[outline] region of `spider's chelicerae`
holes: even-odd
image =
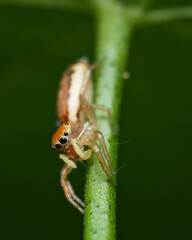
[[[58,155],[65,163],[61,171],[61,184],[65,193],[66,197],[71,204],[77,208],[80,212],[84,213],[84,203],[75,194],[71,184],[67,177],[72,170],[72,169],[77,167],[76,163],[90,158],[93,150],[103,169],[111,183],[114,185],[110,172],[114,174],[109,155],[102,132],[96,130],[97,128],[97,120],[94,112],[94,108],[102,110],[108,113],[111,126],[112,124],[110,109],[92,103],[92,82],[91,75],[92,69],[98,65],[89,65],[87,61],[81,60],[70,66],[64,74],[59,88],[57,104],[58,117],[61,123],[62,123],[52,138],[52,149],[63,151],[65,153]],[[84,150],[85,145],[91,148],[87,150]],[[107,164],[105,161],[106,158]]]

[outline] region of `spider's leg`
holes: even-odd
[[[102,132],[98,131],[95,132],[96,137],[99,141],[101,147],[104,155],[108,163],[110,169],[113,175],[115,175],[115,173],[112,167],[112,166],[109,154],[106,146],[104,137],[103,136]]]
[[[73,199],[83,207],[85,207],[84,203],[83,202],[80,198],[76,196],[72,186],[69,180],[67,178],[67,185]]]
[[[102,168],[103,168],[103,170],[106,174],[107,175],[109,180],[111,181],[112,185],[115,185],[110,175],[109,170],[107,164],[106,164],[100,149],[96,141],[95,140],[91,140],[91,146],[93,151],[95,152],[96,156],[100,163]]]
[[[86,71],[85,73],[85,77],[84,78],[83,83],[80,90],[80,96],[84,96],[86,92],[86,89],[90,79],[92,71],[93,70],[89,67]]]
[[[86,71],[85,76],[83,82],[83,84],[80,91],[80,95],[83,96],[85,95],[87,85],[88,85],[89,80],[91,76],[92,70],[93,70],[99,66],[102,62],[102,61],[98,62],[97,62],[89,66],[89,67]]]
[[[97,119],[93,110],[90,106],[90,104],[85,97],[88,85],[91,80],[91,75],[93,68],[94,70],[94,65],[92,66],[90,66],[86,71],[84,78],[83,83],[81,87],[80,94],[80,103],[82,110],[84,113],[86,117],[91,124],[92,125],[96,125],[97,127]]]
[[[65,193],[65,195],[68,201],[82,213],[84,213],[84,209],[80,206],[79,205],[79,204],[83,205],[81,203],[77,204],[74,200],[76,200],[78,203],[77,199],[80,200],[74,193],[74,192],[70,183],[69,182],[68,178],[67,180],[67,175],[70,173],[73,168],[70,165],[66,164],[65,164],[62,169],[61,172],[61,178],[60,176],[61,185]]]
[[[90,108],[97,109],[107,112],[109,121],[111,127],[114,132],[116,131],[114,128],[112,117],[110,108],[95,104],[91,103],[89,105]]]
[[[96,104],[90,103],[86,100],[84,96],[85,96],[87,86],[89,82],[91,75],[91,74],[93,67],[89,67],[91,68],[88,68],[85,74],[84,80],[80,91],[80,100],[82,108],[87,118],[91,124],[97,126],[97,119],[95,114],[94,109],[98,109],[104,111],[108,113],[108,116],[111,127],[115,133],[115,130],[113,124],[111,112],[110,108],[102,106]],[[96,66],[99,64],[95,64]]]

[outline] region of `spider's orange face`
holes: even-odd
[[[52,138],[52,149],[59,150],[63,150],[65,146],[66,147],[68,143],[68,139],[71,132],[71,126],[70,122],[66,122],[64,123],[59,127],[55,133]]]

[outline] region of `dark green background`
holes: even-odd
[[[82,56],[87,56],[94,62],[95,23],[91,15],[55,10],[42,10],[10,6],[0,8],[0,83],[1,123],[0,127],[1,138],[0,183],[1,195],[0,199],[1,239],[82,239],[83,229],[83,217],[66,200],[59,182],[59,174],[62,164],[57,152],[52,152],[50,144],[51,137],[55,130],[56,112],[55,104],[59,81],[63,71],[67,66]],[[135,31],[131,44],[131,50],[127,68],[132,77],[124,82],[124,94],[121,110],[118,166],[126,165],[118,172],[117,201],[117,229],[118,239],[179,239],[184,240],[192,238],[191,229],[191,202],[192,198],[191,181],[191,164],[192,116],[191,112],[192,98],[191,94],[192,80],[192,21],[177,21],[177,22],[145,27]],[[80,164],[78,168],[69,175],[78,195],[83,198],[85,174],[86,168]],[[128,140],[128,143],[120,143]]]

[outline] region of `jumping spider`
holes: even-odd
[[[90,159],[93,150],[109,180],[114,186],[114,183],[110,174],[109,168],[113,176],[114,174],[109,155],[102,132],[96,130],[97,128],[97,120],[94,112],[94,108],[102,110],[108,113],[111,126],[112,124],[110,109],[92,103],[92,84],[91,75],[92,69],[98,65],[89,65],[87,61],[81,60],[70,66],[63,76],[58,94],[57,107],[59,121],[63,123],[57,130],[52,139],[52,148],[66,153],[58,156],[66,163],[61,170],[61,184],[65,193],[66,197],[70,203],[78,209],[82,214],[84,211],[84,203],[75,194],[71,184],[67,177],[73,168],[77,168],[76,162]],[[86,150],[83,148],[87,145],[90,149]],[[107,160],[108,165],[106,164],[105,159]],[[99,142],[100,146],[96,143]]]

